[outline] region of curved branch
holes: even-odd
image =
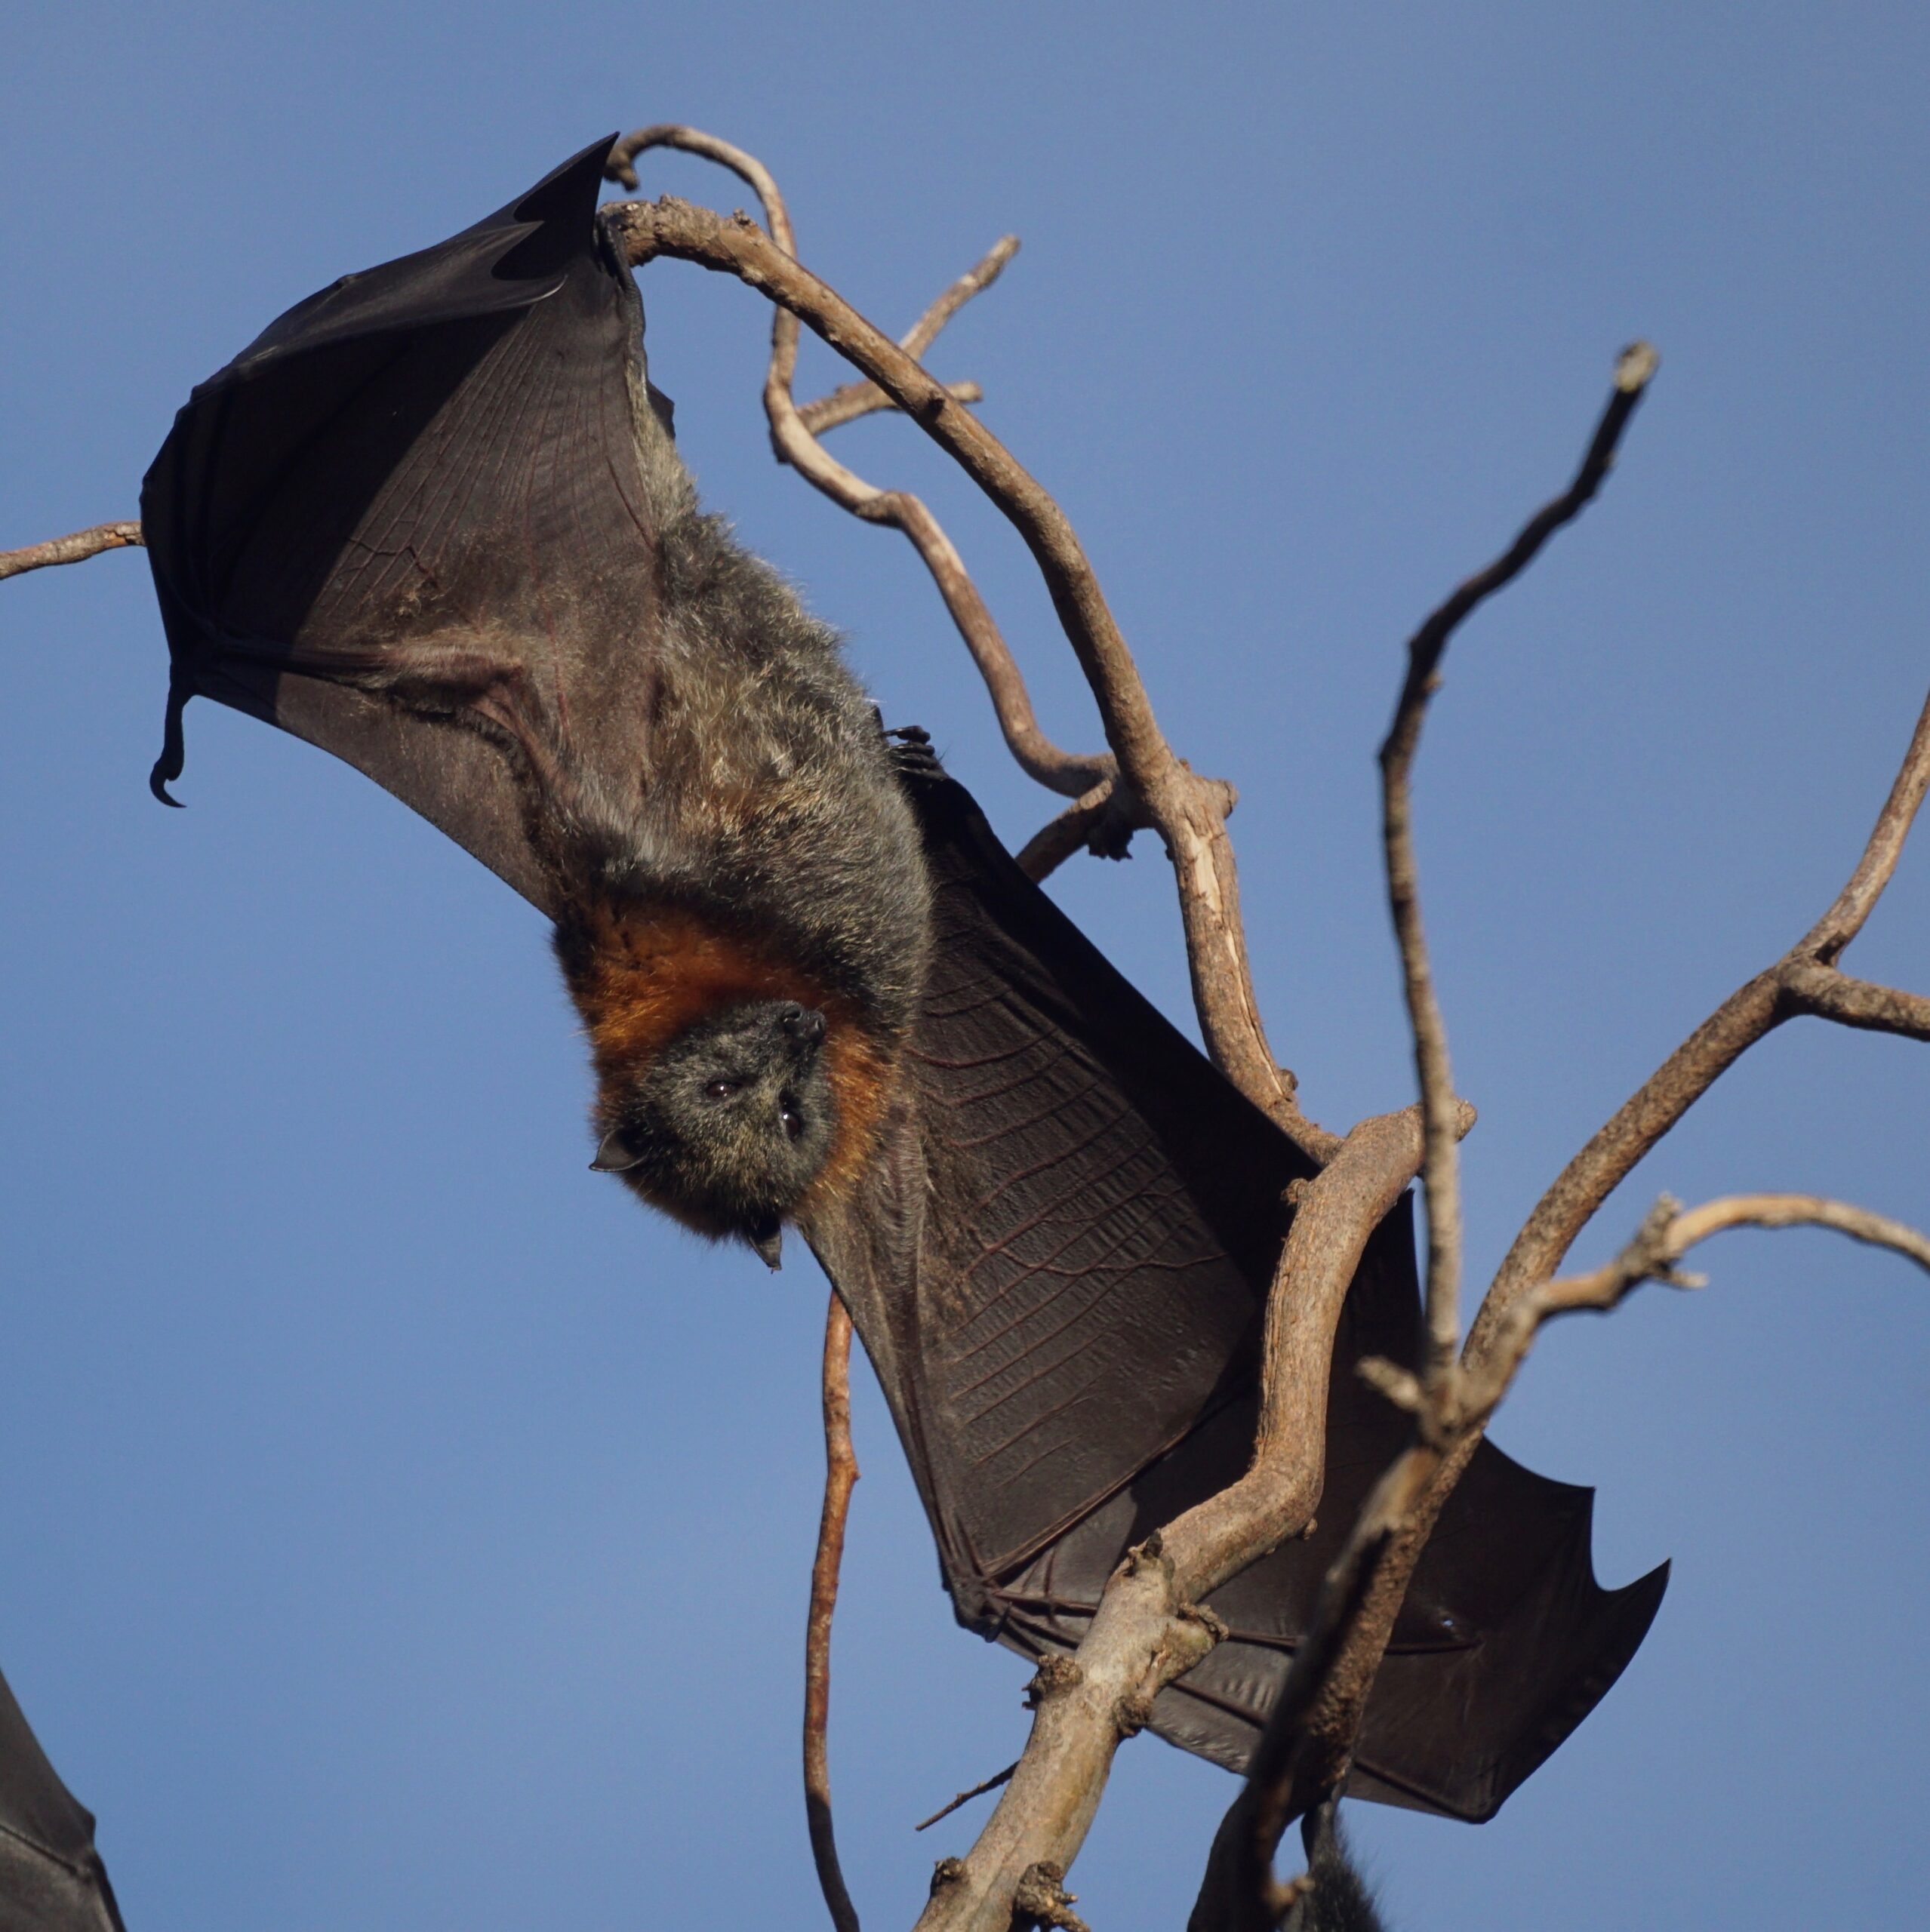
[[[1930,698],[1926,698],[1904,760],[1853,874],[1829,909],[1793,950],[1793,955],[1832,966],[1863,927],[1895,872],[1909,832],[1930,786]]]
[[[1790,1193],[1765,1193],[1723,1197],[1674,1216],[1666,1232],[1661,1258],[1664,1270],[1695,1246],[1721,1232],[1742,1227],[1774,1229],[1808,1226],[1833,1230],[1858,1241],[1893,1251],[1930,1272],[1930,1239],[1904,1223],[1830,1198]],[[1586,1306],[1574,1284],[1550,1284],[1550,1301],[1558,1312],[1571,1306]]]
[[[1073,1657],[1040,1672],[1037,1716],[1011,1783],[967,1859],[954,1861],[919,1924],[924,1932],[1005,1932],[1012,1894],[1024,1872],[1041,1860],[1069,1868],[1096,1812],[1118,1744],[1144,1724],[1152,1698],[1203,1657],[1223,1632],[1215,1618],[1196,1607],[1214,1589],[1308,1524],[1324,1480],[1328,1375],[1340,1313],[1366,1241],[1417,1170],[1423,1140],[1417,1109],[1361,1122],[1325,1166],[1302,1187],[1268,1298],[1263,1349],[1261,1419],[1250,1469],[1242,1480],[1183,1514],[1131,1552],[1108,1582],[1091,1624]]]
[[[848,1374],[852,1326],[843,1303],[833,1289],[827,1312],[821,1371],[826,1469],[819,1537],[813,1568],[807,1629],[803,1748],[804,1783],[810,1843],[821,1890],[836,1932],[859,1932],[859,1921],[842,1875],[836,1844],[831,1806],[827,1746],[831,1635],[851,1494],[859,1474],[851,1439]]]
[[[1017,662],[953,545],[924,503],[908,492],[880,491],[830,454],[793,396],[799,337],[798,315],[780,302],[774,305],[771,357],[763,392],[774,453],[817,489],[861,520],[900,530],[925,564],[987,688],[1008,747],[1028,777],[1064,795],[1076,797],[1110,774],[1112,760],[1064,752],[1039,727]],[[605,173],[630,189],[637,186],[634,156],[647,147],[672,146],[704,156],[737,174],[759,195],[771,243],[794,262],[797,253],[793,227],[775,179],[756,158],[728,143],[688,127],[665,125],[638,131],[616,143]],[[964,302],[994,281],[1019,244],[1007,235],[971,270],[949,286],[898,345],[915,361]],[[848,387],[810,407],[830,421],[844,421],[872,408],[903,405],[873,380]],[[933,384],[949,402],[960,401],[954,391]]]
[[[141,527],[137,521],[123,521],[105,524],[26,547],[0,552],[0,580],[41,568],[82,561],[113,549],[143,545]]]
[[[665,254],[735,275],[795,314],[881,388],[963,467],[1017,529],[1033,555],[1099,708],[1119,768],[1165,841],[1177,871],[1195,1001],[1208,1051],[1224,1072],[1316,1158],[1331,1143],[1300,1113],[1291,1081],[1271,1054],[1254,998],[1240,913],[1237,876],[1224,820],[1224,794],[1188,770],[1162,737],[1132,660],[1075,532],[1057,503],[971,412],[956,405],[940,383],[746,219],[729,220],[669,196],[657,202],[618,204],[605,212],[636,263]]]
[[[1454,630],[1479,605],[1518,577],[1555,532],[1574,518],[1596,494],[1612,463],[1621,437],[1659,364],[1653,347],[1639,342],[1624,350],[1618,361],[1610,398],[1571,485],[1531,518],[1502,555],[1465,581],[1424,620],[1408,642],[1407,673],[1379,758],[1383,780],[1383,837],[1388,891],[1413,1038],[1427,1147],[1423,1167],[1428,1239],[1426,1305],[1428,1379],[1438,1382],[1453,1361],[1460,1343],[1459,1300],[1461,1234],[1455,1096],[1445,1023],[1433,982],[1421,912],[1411,822],[1410,776],[1430,698],[1438,686],[1439,664]]]
[[[1099,783],[1044,825],[1015,856],[1019,868],[1035,882],[1041,882],[1081,848],[1097,856],[1119,861],[1129,857],[1132,834],[1150,825],[1141,802],[1110,777]],[[1238,794],[1227,784],[1227,810],[1230,813]]]

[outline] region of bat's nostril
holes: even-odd
[[[814,1044],[823,1039],[826,1025],[822,1013],[792,1002],[784,1008],[780,1017],[780,1024],[785,1034],[805,1044]]]

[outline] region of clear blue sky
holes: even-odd
[[[1606,497],[1456,645],[1420,786],[1427,903],[1464,1091],[1473,1268],[1497,1257],[1566,1153],[1735,983],[1809,923],[1847,872],[1887,784],[1928,675],[1930,24],[1919,7],[35,7],[0,67],[8,263],[0,282],[0,546],[134,512],[139,477],[189,387],[295,298],[497,205],[588,140],[648,121],[685,119],[759,151],[779,171],[808,259],[883,325],[901,326],[1008,229],[1026,242],[1007,278],[944,338],[934,366],[986,385],[985,418],[1060,497],[1096,561],[1177,745],[1233,780],[1259,988],[1318,1118],[1341,1127],[1411,1092],[1374,868],[1373,750],[1417,617],[1565,478],[1631,336],[1659,344],[1664,366]],[[137,556],[0,589],[0,1660],[74,1787],[99,1815],[134,1932],[814,1924],[795,1744],[805,1586],[817,1508],[816,1354],[824,1289],[809,1266],[709,1253],[587,1171],[582,1057],[538,920],[473,863],[349,771],[235,716],[190,714],[189,810],[149,801],[165,647]],[[1598,1564],[1605,1581],[1676,1559],[1653,1636],[1620,1687],[1494,1823],[1479,1829],[1359,1808],[1357,1828],[1401,1930],[1893,1924],[1919,1918],[1930,1886],[1930,1293],[1903,1263],[1818,1235],[1735,1238],[1705,1257],[1716,1285],[1694,1299],[1658,1291],[1549,1341],[1497,1430],[1536,1466],[1599,1485]],[[919,721],[1015,841],[1049,810],[1000,752],[960,649],[907,546],[819,500],[769,461],[756,403],[765,315],[747,291],[674,263],[645,276],[654,374],[709,497],[843,627],[888,715]],[[958,1632],[882,1404],[857,1402],[863,1479],[837,1636],[833,1761],[854,1890],[874,1929],[903,1924],[983,1807],[915,1839],[910,1824],[1022,1740],[1016,1660]],[[1579,1258],[1616,1245],[1655,1193],[1808,1186],[1930,1220],[1930,1066],[1920,1048],[1793,1027],[1759,1050],[1611,1206]],[[1174,1927],[1233,1785],[1148,1737],[1124,1752],[1074,1887],[1100,1932]],[[840,448],[879,480],[928,492],[1032,672],[1050,725],[1066,740],[1095,736],[1046,602],[1015,540],[901,423],[841,432]],[[1054,888],[1171,1012],[1186,996],[1169,881],[1157,857],[1081,862]],[[1930,857],[1909,855],[1853,962],[1872,977],[1930,986]],[[647,183],[731,206],[736,184],[681,158],[648,163]]]

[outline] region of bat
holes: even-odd
[[[114,1894],[93,1841],[94,1819],[69,1792],[45,1755],[7,1683],[0,1675],[0,1932],[125,1932]]]
[[[890,743],[827,631],[697,503],[644,355],[641,298],[595,209],[607,143],[594,143],[501,211],[436,247],[338,281],[283,315],[184,406],[144,483],[141,512],[172,662],[158,795],[182,774],[184,708],[198,694],[235,706],[341,756],[426,817],[545,912],[591,1045],[598,1166],[704,1235],[744,1242],[776,1266],[786,1225],[805,1236],[849,1309],[885,1393],[935,1534],[943,1582],[965,1625],[1034,1658],[1076,1646],[1124,1549],[1242,1472],[1254,1441],[1260,1320],[1304,1156],[1117,973],[1005,853],[972,801],[915,733]],[[1350,1790],[1476,1821],[1488,1817],[1591,1709],[1634,1654],[1659,1606],[1667,1569],[1604,1592],[1590,1563],[1590,1492],[1537,1476],[1484,1444],[1433,1533],[1371,1698]],[[1352,1372],[1365,1355],[1417,1360],[1419,1315],[1410,1205],[1403,1201],[1369,1241],[1336,1336],[1319,1524],[1214,1594],[1230,1637],[1154,1705],[1154,1730],[1235,1770],[1244,1766],[1341,1537],[1405,1426]]]

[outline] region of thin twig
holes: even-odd
[[[1888,1032],[1930,1041],[1930,997],[1899,990],[1848,975],[1833,966],[1800,961],[1786,967],[1780,976],[1783,992],[1802,1011],[1855,1028]]]
[[[848,1375],[851,1323],[843,1303],[833,1289],[827,1311],[822,1364],[822,1399],[826,1451],[826,1478],[817,1545],[813,1566],[807,1630],[803,1747],[804,1780],[809,1838],[820,1887],[836,1932],[859,1932],[859,1921],[844,1880],[836,1845],[831,1804],[827,1747],[831,1637],[851,1494],[859,1475],[851,1438]]]
[[[1901,764],[1853,874],[1828,910],[1793,950],[1796,955],[1832,966],[1862,928],[1894,874],[1910,829],[1930,788],[1930,697],[1927,697]]]
[[[1478,1429],[1498,1404],[1545,1322],[1568,1312],[1610,1311],[1636,1287],[1651,1280],[1689,1290],[1705,1286],[1704,1277],[1682,1273],[1676,1266],[1691,1250],[1717,1235],[1742,1227],[1775,1229],[1815,1226],[1900,1254],[1930,1273],[1930,1239],[1904,1223],[1827,1197],[1780,1192],[1725,1196],[1688,1210],[1665,1195],[1650,1211],[1636,1235],[1611,1262],[1591,1272],[1544,1282],[1516,1299],[1479,1367],[1469,1371],[1466,1389],[1468,1424]]]
[[[0,580],[37,569],[81,561],[110,550],[143,544],[141,528],[138,521],[125,521],[105,524],[23,548],[0,552]]]
[[[921,1832],[942,1820],[971,1800],[1008,1783],[1018,1767],[1016,1759],[1014,1763],[968,1789],[957,1793],[952,1799],[913,1828]]]
[[[1238,878],[1224,820],[1224,792],[1190,771],[1162,736],[1134,664],[1076,534],[1057,504],[971,411],[958,407],[934,377],[747,219],[728,220],[669,196],[656,202],[620,204],[605,211],[635,263],[665,254],[736,275],[794,314],[884,390],[972,477],[1018,531],[1032,551],[1099,708],[1119,768],[1163,838],[1177,872],[1195,1002],[1209,1053],[1224,1072],[1318,1161],[1338,1144],[1300,1112],[1291,1080],[1272,1056],[1254,999],[1239,908]],[[1090,789],[1090,779],[1071,787],[1075,794]]]
[[[1009,232],[1001,238],[979,262],[953,282],[933,302],[900,340],[900,346],[915,359],[921,359],[949,321],[968,300],[991,286],[1020,248],[1020,238]]]
[[[1594,496],[1611,465],[1621,436],[1658,365],[1655,349],[1639,342],[1624,351],[1617,363],[1611,395],[1571,484],[1529,519],[1505,552],[1463,583],[1421,625],[1408,642],[1407,671],[1391,726],[1379,754],[1383,779],[1383,833],[1387,885],[1413,1038],[1426,1139],[1423,1168],[1428,1241],[1426,1301],[1428,1381],[1438,1383],[1454,1358],[1459,1346],[1459,1287],[1461,1239],[1456,1103],[1445,1023],[1433,979],[1422,921],[1412,832],[1410,778],[1430,697],[1438,687],[1439,663],[1456,629],[1480,604],[1519,576],[1556,531],[1574,518]]]
[[[922,361],[941,331],[965,303],[992,285],[1020,246],[1018,236],[1004,235],[977,264],[950,284],[899,340],[900,346],[916,359]],[[814,437],[873,411],[896,408],[891,398],[875,383],[867,380],[842,385],[815,401],[800,406],[799,414],[805,428]],[[983,398],[979,385],[967,383],[947,386],[954,400],[974,403]]]
[[[872,413],[896,410],[897,405],[873,383],[861,381],[839,385],[824,395],[799,407],[799,419],[808,432],[816,438]],[[967,380],[948,383],[946,391],[954,401],[964,404],[975,404],[983,400],[983,388],[975,381]]]

